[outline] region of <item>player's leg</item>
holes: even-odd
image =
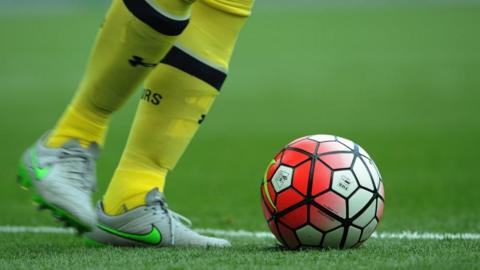
[[[37,200],[42,206],[52,209],[55,215],[81,230],[87,230],[95,224],[96,216],[91,201],[91,194],[95,185],[95,163],[97,155],[97,144],[102,144],[110,115],[119,108],[136,88],[167,53],[178,36],[183,32],[189,21],[191,0],[114,0],[98,35],[86,72],[75,97],[52,132],[42,138],[32,147],[26,151],[20,163],[19,175],[23,185],[32,187]]]
[[[223,246],[228,243],[220,239],[207,238],[197,234],[184,226],[175,218],[164,218],[170,212],[162,200],[166,173],[174,167],[201,123],[219,92],[226,75],[231,55],[241,28],[250,12],[253,1],[216,1],[198,1],[194,6],[192,12],[192,21],[175,45],[162,62],[147,79],[144,91],[130,135],[128,142],[119,165],[104,197],[103,204],[99,204],[99,222],[103,228],[86,236],[101,242],[119,245],[134,245],[138,244],[130,238],[131,234],[124,237],[114,230],[119,228],[130,233],[145,233],[151,230],[151,225],[141,220],[147,215],[151,215],[149,206],[158,205],[164,212],[159,213],[155,225],[165,237],[160,245],[210,245]],[[168,224],[170,220],[173,224],[174,234]],[[131,222],[138,217],[139,222]]]
[[[78,139],[82,145],[86,147],[93,142],[102,143],[110,115],[120,107],[137,87],[167,53],[179,35],[188,24],[190,13],[190,0],[114,0],[97,37],[96,43],[85,75],[76,96],[47,140],[47,145],[51,147],[58,147],[73,138]]]

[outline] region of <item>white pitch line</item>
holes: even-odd
[[[0,226],[0,233],[29,233],[48,234],[48,233],[55,234],[73,234],[74,230],[73,229],[69,229],[57,227],[37,226],[16,226],[7,225],[3,226]]]
[[[371,236],[374,238],[387,239],[397,239],[420,240],[480,240],[480,233],[445,233],[423,232],[419,232],[404,231],[404,232],[395,233],[387,232],[375,233]]]
[[[480,233],[452,233],[430,232],[422,232],[405,231],[401,232],[381,232],[372,234],[371,238],[386,239],[396,239],[419,240],[480,240]],[[0,233],[10,233],[14,234],[19,233],[56,234],[73,234],[75,230],[62,228],[42,226],[15,226],[8,225],[4,226],[0,226]],[[275,237],[270,232],[262,231],[231,230],[223,230],[206,228],[204,229],[196,229],[197,232],[221,237],[242,237],[249,238],[272,239]]]
[[[420,240],[445,240],[449,239],[456,240],[454,239],[463,240],[480,240],[480,233],[448,233],[420,232],[404,231],[396,233],[390,232],[373,233],[371,237],[373,238],[386,239],[397,239]],[[254,232],[242,230],[236,230],[238,231],[230,230],[204,229],[197,229],[196,231],[200,233],[209,234],[222,237],[239,237],[262,238],[275,238],[270,232]]]
[[[207,234],[216,236],[221,237],[237,237],[258,238],[274,238],[274,236],[272,233],[264,231],[264,232],[257,231],[257,232],[252,231],[238,230],[228,230],[210,229],[206,228],[208,229],[196,229],[197,232],[203,234]]]

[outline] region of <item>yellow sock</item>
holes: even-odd
[[[78,139],[82,145],[86,147],[93,141],[102,145],[110,115],[119,108],[166,54],[180,34],[188,24],[190,13],[190,2],[185,0],[158,0],[153,4],[146,0],[114,0],[101,29],[98,34],[96,41],[86,72],[75,97],[50,135],[46,144],[51,147],[59,147],[72,138]]]
[[[206,1],[200,1],[194,4],[192,10],[192,18],[190,24],[167,55],[147,79],[142,97],[127,144],[118,167],[103,199],[106,214],[115,215],[144,204],[145,196],[151,189],[156,188],[163,192],[167,172],[174,167],[207,114],[225,79],[231,55],[238,35],[252,6],[248,5],[238,13],[233,13],[225,3],[240,2],[223,0],[213,5]]]

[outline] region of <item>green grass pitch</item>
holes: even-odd
[[[475,4],[352,6],[321,6],[309,1],[307,5],[278,6],[273,8],[261,3],[243,32],[231,66],[230,77],[211,112],[183,158],[168,180],[166,194],[172,208],[192,219],[195,227],[231,230],[267,231],[259,201],[259,186],[265,168],[275,153],[290,140],[307,134],[328,133],[350,138],[365,147],[376,161],[383,175],[386,193],[385,214],[377,232],[412,231],[446,233],[478,233],[480,229],[479,179],[480,95],[480,5]],[[15,184],[16,163],[22,151],[54,123],[71,97],[80,78],[96,31],[102,19],[104,8],[95,7],[75,10],[39,12],[0,12],[0,150],[0,226],[58,226],[47,213],[35,211],[28,194]],[[480,269],[480,240],[438,240],[370,239],[360,249],[341,251],[288,251],[278,248],[273,239],[232,237],[233,247],[229,249],[182,249],[86,248],[80,238],[64,234],[0,233],[0,269],[79,269],[160,268],[183,269],[251,269],[255,268],[302,269]],[[124,145],[140,92],[114,118],[99,165],[98,199],[105,189]]]

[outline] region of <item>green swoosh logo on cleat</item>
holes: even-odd
[[[48,167],[40,168],[38,161],[37,153],[34,149],[32,152],[31,150],[31,156],[32,168],[35,175],[35,178],[40,181],[43,180],[50,170],[50,167]]]
[[[154,245],[158,245],[161,241],[162,237],[160,232],[156,227],[152,225],[152,230],[149,232],[145,234],[137,234],[129,233],[117,230],[114,229],[101,224],[97,224],[97,227],[104,231],[117,236],[123,238],[140,242],[145,244]]]

